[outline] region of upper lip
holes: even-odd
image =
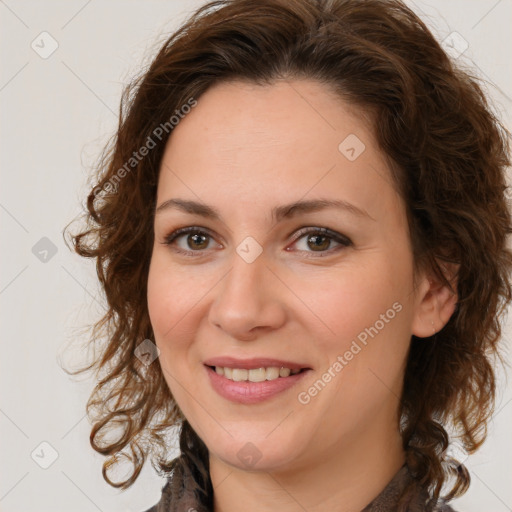
[[[259,358],[241,359],[228,356],[219,356],[204,361],[204,364],[208,366],[213,366],[234,368],[243,369],[254,369],[264,367],[281,367],[290,368],[291,370],[298,369],[310,369],[309,365],[294,362],[264,357]]]

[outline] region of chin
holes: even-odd
[[[250,441],[245,434],[238,439],[229,437],[224,445],[213,448],[209,451],[226,464],[244,471],[252,471],[256,472],[263,471],[276,471],[285,469],[294,463],[298,455],[297,447],[282,442],[282,438],[272,441],[268,440],[256,441]]]

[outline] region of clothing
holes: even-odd
[[[364,508],[361,512],[396,512],[396,507],[398,500],[407,484],[414,480],[414,479],[405,463],[388,484],[375,499]],[[198,505],[190,489],[184,488],[181,496],[172,503],[171,489],[169,479],[163,488],[161,498],[159,502],[144,512],[188,512],[190,509],[199,511],[205,510]],[[429,496],[426,490],[419,487],[417,493],[416,491],[407,512],[457,512],[444,502],[440,501],[435,507],[427,505]],[[190,479],[184,479],[190,483]]]

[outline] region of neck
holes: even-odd
[[[330,448],[323,453],[317,453],[308,462],[278,471],[255,471],[249,472],[226,463],[210,452],[210,474],[214,491],[214,512],[234,512],[240,510],[242,504],[245,512],[258,512],[273,511],[277,508],[282,512],[318,512],[328,510],[338,512],[359,512],[375,498],[387,485],[405,462],[401,437],[398,431],[386,432],[377,429],[377,432],[358,432],[357,439],[344,439],[342,444]]]

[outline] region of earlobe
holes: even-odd
[[[418,288],[416,307],[412,325],[412,334],[418,337],[426,338],[432,336],[441,330],[448,322],[455,311],[458,299],[457,293],[453,291],[436,278],[432,277],[424,276]],[[452,287],[456,292],[456,274],[459,266],[452,263],[448,269],[448,264],[444,263],[442,268]]]

